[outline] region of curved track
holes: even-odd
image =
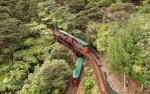
[[[101,94],[108,94],[105,84],[105,81],[103,79],[103,74],[101,70],[94,59],[90,54],[85,54],[89,59],[90,60],[93,67],[94,71],[96,75],[97,80],[99,89]]]
[[[87,57],[91,63],[92,66],[96,75],[97,80],[98,84],[97,82],[100,92],[100,94],[109,94],[107,89],[105,83],[102,70],[100,69],[96,61],[90,53],[85,53],[81,51],[83,50],[75,49],[77,50]],[[53,33],[55,37],[56,41],[58,40],[56,39],[60,39],[57,37],[59,35],[58,32],[53,31]],[[62,41],[62,40],[61,39],[61,41]],[[58,41],[58,42],[59,42],[60,41]],[[65,41],[64,40],[64,42],[65,42]],[[70,45],[69,44],[69,46],[70,46]]]

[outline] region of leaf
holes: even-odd
[[[25,62],[23,61],[15,61],[12,67],[14,69],[18,69],[16,68],[21,69],[25,69],[25,65],[24,67]]]
[[[8,72],[11,68],[11,66],[7,65],[8,66],[4,65],[6,66],[1,67],[0,71],[1,69],[1,72]]]
[[[17,80],[18,81],[24,76],[26,75],[26,70],[21,70],[17,69],[14,71],[12,71],[10,75],[11,75],[10,78],[13,79]]]
[[[34,42],[34,38],[30,38],[32,37],[28,38],[22,43],[26,46],[31,46]]]
[[[3,81],[3,83],[7,84],[10,80],[6,77]]]
[[[41,17],[45,17],[46,13],[46,11],[41,11],[37,13],[39,14],[38,15]]]
[[[4,48],[3,50],[2,48],[2,53],[7,54],[11,51],[9,48]]]
[[[48,28],[45,26],[47,25],[41,24],[38,25],[33,27],[31,27],[31,30],[35,31],[43,29],[44,29]]]
[[[14,53],[13,54],[14,58],[16,59],[20,59],[26,55],[27,51],[28,50],[20,50],[22,51],[17,51]]]
[[[28,50],[28,52],[30,55],[39,54],[43,52],[43,46],[41,45],[36,45],[32,47]]]
[[[2,91],[6,91],[7,88],[5,84],[4,84],[1,86],[2,90]]]
[[[5,56],[4,55],[0,55],[0,62],[3,62],[5,58]]]
[[[23,57],[23,60],[28,62],[37,63],[39,61],[34,57],[36,56],[28,55],[27,53],[27,55]]]

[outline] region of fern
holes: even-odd
[[[45,17],[40,20],[44,21],[47,21],[51,19],[51,16],[49,15],[45,15],[47,16],[43,16]]]
[[[5,56],[4,55],[0,55],[0,62],[3,62],[5,58]]]
[[[28,62],[37,63],[38,61],[34,56],[30,55],[25,55],[27,56],[23,57],[23,60]]]
[[[14,53],[13,54],[14,58],[16,59],[20,59],[26,55],[27,51],[28,50],[20,50],[22,51],[17,51]]]
[[[46,11],[41,11],[37,13],[39,14],[38,15],[41,17],[45,17],[46,13]]]
[[[34,42],[34,38],[29,38],[27,39],[22,43],[26,46],[31,46]]]
[[[4,48],[3,50],[2,48],[2,53],[7,54],[11,51],[9,48]]]
[[[5,91],[7,89],[6,85],[5,81],[6,83],[7,78],[5,78],[4,81],[0,82],[0,86],[2,91]]]
[[[25,62],[23,61],[18,61],[14,62],[14,63],[12,67],[14,69],[18,69],[16,68],[21,69],[25,69]]]
[[[47,25],[42,24],[38,24],[40,25],[37,25],[33,27],[31,27],[31,30],[35,31],[40,30],[48,27],[45,26]]]
[[[38,38],[34,41],[34,45],[43,45],[45,41],[46,40],[42,37],[43,38]]]
[[[32,47],[28,50],[28,52],[30,55],[34,55],[39,54],[43,52],[43,48],[45,48],[41,45],[36,45]]]
[[[0,73],[9,72],[11,67],[8,65],[9,66],[5,66],[1,67],[0,72]]]
[[[26,71],[24,70],[15,69],[17,70],[13,71],[12,71],[10,75],[11,75],[10,78],[12,79],[16,79],[17,81],[21,79],[22,77],[26,75]]]
[[[52,38],[50,36],[47,36],[39,38],[34,41],[34,45],[36,45],[49,46],[51,43],[52,45]]]

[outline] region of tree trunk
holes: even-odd
[[[124,89],[126,86],[126,77],[124,72]]]
[[[143,90],[143,84],[141,87],[141,93]]]

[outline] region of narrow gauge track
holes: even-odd
[[[108,92],[108,88],[107,90],[104,79],[102,70],[99,68],[99,66],[93,56],[89,53],[85,53],[81,50],[79,49],[75,49],[77,50],[87,57],[89,60],[94,70],[95,75],[96,73],[96,77],[98,84],[97,82],[100,92],[100,94],[110,94]],[[73,46],[68,44],[68,43],[63,40],[62,40],[58,37],[59,35],[59,33],[53,30],[52,31],[52,32],[54,36],[56,41],[58,40],[59,43],[60,41],[60,40],[65,42],[65,43],[69,45],[65,45],[68,46]]]

